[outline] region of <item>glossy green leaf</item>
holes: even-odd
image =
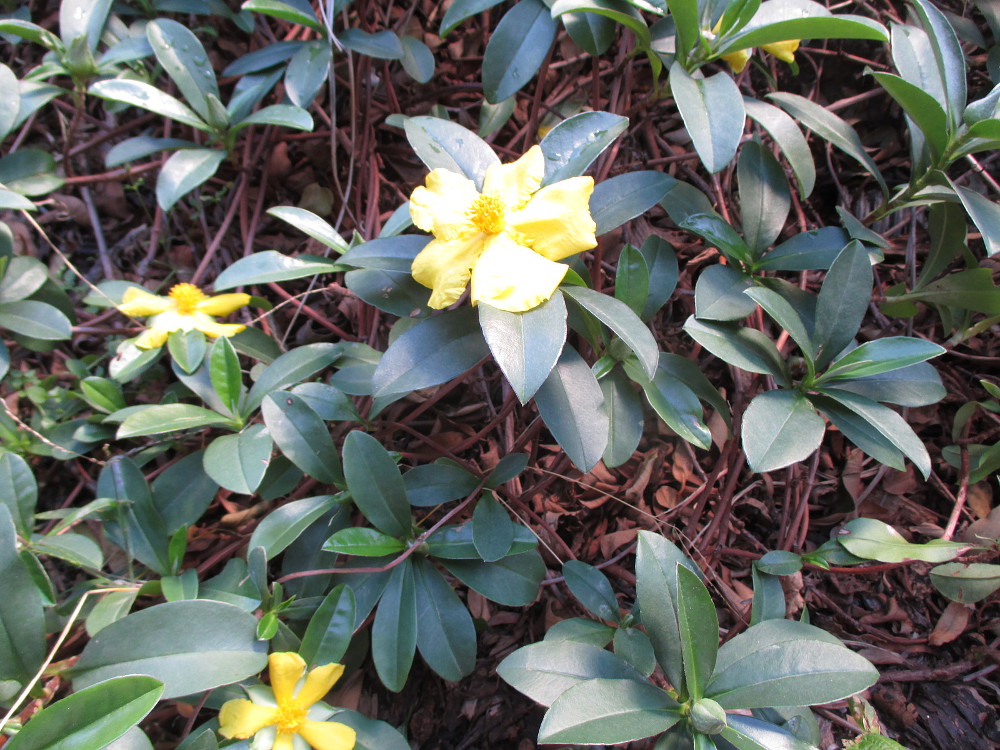
[[[4,139],[12,131],[17,120],[21,97],[17,77],[7,65],[0,64],[0,140]]]
[[[277,206],[269,209],[267,213],[288,223],[339,254],[346,252],[350,247],[328,222],[308,210],[292,206]],[[239,284],[229,284],[225,287],[221,287],[217,278],[215,289],[230,288]],[[318,258],[308,256],[313,262],[319,262]],[[226,269],[218,278],[222,278],[229,269]],[[264,253],[256,253],[253,257],[260,257]]]
[[[602,181],[596,184],[590,200],[590,210],[597,227],[596,233],[599,237],[643,213],[661,201],[675,183],[675,179],[661,172],[647,171],[627,172]]]
[[[160,65],[175,84],[189,105],[207,122],[213,122],[208,97],[209,93],[218,100],[220,94],[217,82],[206,52],[197,37],[185,26],[169,19],[161,18],[146,24],[146,35]]]
[[[203,451],[195,451],[188,454],[162,471],[152,483],[153,502],[163,519],[168,534],[173,534],[181,528],[195,524],[214,499],[218,486],[203,469]]]
[[[728,72],[720,72],[708,77],[694,77],[678,62],[670,67],[669,79],[671,90],[687,131],[700,158],[708,171],[714,173],[721,171],[734,157],[744,130],[746,116],[741,92]]]
[[[593,679],[642,680],[642,675],[622,659],[600,647],[571,640],[558,639],[545,641],[520,648],[512,653],[497,666],[497,674],[520,692],[542,705],[549,706],[563,693],[571,687]]]
[[[535,549],[506,557],[494,563],[488,563],[475,560],[441,560],[442,565],[466,585],[498,604],[516,607],[529,605],[537,597],[539,585],[545,574],[545,566],[540,556]]]
[[[55,341],[69,339],[72,335],[72,324],[65,314],[52,305],[34,300],[19,300],[19,301],[0,303],[0,327],[25,336],[46,341]]]
[[[611,18],[593,13],[581,12],[564,14],[560,17],[568,34],[575,43],[585,51],[594,57],[598,57],[606,53],[614,41],[616,29],[616,25]]]
[[[676,255],[672,246],[665,240],[656,235],[650,235],[640,247],[639,251],[646,263],[649,281],[649,291],[640,315],[641,320],[648,322],[671,296],[677,284],[679,273]]]
[[[965,604],[973,604],[987,597],[1000,587],[1000,565],[981,563],[947,563],[932,568],[929,574],[932,584],[945,596],[953,601]]]
[[[209,444],[204,454],[203,465],[206,472],[217,484],[235,493],[249,495],[254,493],[260,485],[270,462],[273,445],[272,438],[263,424],[255,423],[237,434],[217,437]]]
[[[691,315],[684,325],[684,330],[706,349],[727,362],[750,372],[772,375],[783,382],[787,381],[786,366],[783,358],[769,338],[753,329],[739,327],[729,323],[716,323],[698,320]]]
[[[232,414],[237,415],[243,391],[242,373],[236,351],[226,336],[220,336],[212,346],[209,363],[209,368],[212,385],[217,395]]]
[[[163,691],[163,684],[152,677],[141,675],[130,675],[111,679],[74,693],[48,706],[34,716],[6,745],[12,750],[53,750],[72,747],[76,750],[99,750],[108,746],[134,726],[153,709]]]
[[[333,57],[333,49],[327,39],[315,39],[306,42],[296,51],[289,61],[284,80],[287,95],[292,104],[301,108],[308,108],[316,95],[327,82]]]
[[[768,95],[768,99],[775,102],[797,121],[860,163],[862,167],[872,175],[878,183],[884,195],[888,195],[888,189],[881,174],[872,158],[868,155],[855,129],[840,117],[818,104],[798,95],[785,92],[777,92]]]
[[[407,496],[411,505],[415,507],[431,507],[465,497],[477,489],[478,479],[463,468],[445,460],[441,460],[432,464],[426,464],[414,467],[403,475]]]
[[[607,445],[603,454],[603,461],[607,467],[621,466],[631,458],[638,446],[643,433],[644,417],[641,398],[627,376],[618,367],[599,380],[604,399],[604,409],[608,416],[610,426]]]
[[[412,36],[400,36],[403,55],[400,61],[404,69],[417,83],[428,83],[433,77],[435,66],[434,56],[426,44]]]
[[[315,125],[308,111],[299,106],[287,105],[271,105],[262,108],[242,118],[232,126],[231,131],[236,132],[251,125],[274,125],[286,128],[304,131],[311,131]]]
[[[973,222],[979,230],[987,251],[991,256],[1000,253],[1000,209],[995,202],[976,192],[965,187],[953,186],[955,191]]]
[[[906,114],[921,131],[930,147],[932,156],[935,160],[941,156],[947,147],[949,142],[948,117],[941,105],[933,96],[920,87],[898,76],[884,72],[872,72],[872,75],[879,83],[900,106]]]
[[[327,33],[326,28],[311,10],[307,12],[302,3],[290,3],[279,0],[245,0],[241,7],[243,10],[254,11],[296,24],[304,26],[318,32],[325,37]]]
[[[831,362],[852,340],[860,326],[870,301],[873,277],[868,252],[860,242],[852,241],[844,249],[831,266],[819,293],[816,312],[816,325],[813,339],[817,352],[817,367],[822,368]]]
[[[372,379],[375,396],[395,396],[447,382],[471,367],[490,353],[480,328],[476,308],[464,307],[425,320],[409,329],[391,344],[378,366]]]
[[[263,548],[267,559],[273,559],[290,545],[313,523],[338,504],[339,498],[335,495],[320,495],[286,503],[268,514],[255,529],[248,544],[248,549]]]
[[[378,59],[399,60],[405,55],[399,38],[394,32],[387,30],[382,30],[370,33],[359,28],[353,27],[340,32],[337,38],[346,49]]]
[[[428,538],[426,551],[430,556],[442,559],[469,560],[481,561],[482,557],[475,545],[472,523],[466,522],[458,525],[444,525]],[[538,543],[537,539],[529,529],[519,524],[514,524],[513,528],[514,532],[509,554],[511,557],[535,549]]]
[[[829,269],[851,238],[841,227],[824,227],[807,231],[795,235],[779,245],[753,264],[756,270],[776,270],[793,271],[823,269]]]
[[[760,394],[752,400],[743,416],[742,444],[749,465],[756,472],[773,471],[803,460],[813,453],[819,446],[825,432],[825,422],[808,400],[796,392],[781,390],[773,390]]]
[[[430,667],[444,679],[455,682],[471,673],[476,664],[476,632],[471,616],[465,606],[432,563],[425,558],[419,558],[414,561],[413,574],[416,608],[417,633],[416,644],[420,654]]]
[[[0,182],[8,189],[29,197],[41,196],[59,188],[66,181],[56,173],[56,165],[54,157],[47,152],[35,149],[21,149],[0,158]]]
[[[561,122],[545,135],[539,144],[545,157],[545,176],[543,186],[583,174],[592,163],[627,127],[629,119],[607,112],[582,112]]]
[[[565,743],[608,744],[629,742],[656,735],[668,729],[682,719],[682,715],[677,703],[663,690],[645,681],[596,678],[570,688],[558,697],[546,713],[539,730],[539,743]]]
[[[798,311],[783,297],[770,289],[762,287],[754,287],[746,290],[745,294],[760,305],[790,336],[809,360],[815,360],[815,353],[810,334]]]
[[[492,492],[485,491],[478,501],[474,509],[472,527],[474,544],[478,553],[485,562],[495,562],[510,554],[515,535],[515,526],[507,511],[495,497]]]
[[[566,337],[566,308],[563,295],[558,289],[551,298],[537,307],[522,313],[507,312],[486,304],[478,305],[479,319],[484,337],[494,357],[521,403],[527,403],[548,376],[560,356]]]
[[[791,196],[784,170],[769,150],[756,141],[750,141],[742,148],[737,166],[742,227],[744,239],[756,259],[779,237],[787,218],[791,203]]]
[[[98,571],[103,567],[104,559],[100,546],[88,536],[71,532],[60,534],[37,538],[32,541],[31,547],[36,554],[58,558],[78,567],[90,568]]]
[[[764,621],[784,618],[786,609],[786,602],[780,578],[776,575],[764,571],[756,563],[752,568],[753,596],[751,606],[751,616],[750,625],[752,626]],[[798,563],[800,570],[802,565],[800,557]]]
[[[322,547],[326,550],[334,553],[369,557],[393,556],[405,550],[406,546],[403,541],[372,528],[362,527],[355,527],[339,530],[332,535]]]
[[[31,469],[22,457],[13,452],[2,452],[0,456],[0,504],[6,505],[18,534],[25,538],[30,538],[34,525],[34,518],[38,497],[38,487]]]
[[[735,321],[745,318],[756,310],[756,301],[743,292],[751,289],[753,285],[750,276],[729,265],[715,264],[705,269],[699,276],[695,286],[695,316],[701,320]]]
[[[89,88],[88,93],[107,99],[148,110],[199,130],[209,132],[212,128],[186,105],[174,97],[147,83],[129,79],[110,79],[96,82]]]
[[[619,605],[609,581],[598,569],[579,561],[571,560],[563,565],[563,576],[569,589],[585,608],[597,617],[609,622],[616,622],[620,619],[619,612]]]
[[[720,737],[733,745],[739,750],[814,750],[815,745],[797,738],[797,737],[772,723],[737,714],[728,714],[727,719],[729,725],[720,733]]]
[[[7,504],[0,504],[0,595],[4,604],[0,611],[0,680],[13,680],[25,686],[45,659],[46,649],[45,637],[46,629],[42,597],[17,549],[16,530]]]
[[[608,442],[609,418],[603,407],[603,393],[590,368],[575,350],[567,346],[547,379],[535,394],[535,401],[542,419],[557,441],[576,466],[583,471],[588,471],[600,461]]]
[[[361,421],[354,404],[347,395],[334,386],[316,382],[308,382],[293,387],[291,392],[303,401],[324,421]]]
[[[489,145],[475,134],[458,124],[430,116],[406,118],[404,126],[407,139],[418,156],[430,170],[441,168],[461,174],[474,181],[478,189],[482,189],[482,182],[488,167],[501,162]]]
[[[248,395],[244,410],[249,412],[260,406],[265,396],[274,391],[305,381],[319,371],[333,363],[341,355],[339,345],[327,343],[316,343],[296,347],[281,355],[258,376]]]
[[[642,631],[632,627],[614,629],[613,647],[616,654],[636,668],[639,672],[647,677],[652,674],[656,667],[656,660],[652,645],[647,635]]]
[[[647,401],[670,428],[685,440],[704,449],[710,448],[712,441],[710,432],[703,419],[704,413],[697,393],[668,369],[660,368],[651,382],[642,383]]]
[[[808,198],[815,186],[816,176],[815,164],[808,143],[794,119],[777,107],[748,97],[744,97],[744,104],[746,115],[764,129],[778,146],[794,173],[799,186],[799,196],[803,199]]]
[[[649,270],[645,260],[640,251],[631,245],[625,245],[619,257],[616,271],[614,292],[615,298],[625,303],[635,313],[641,316],[647,299],[649,295]]]
[[[670,17],[674,20],[676,37],[675,45],[678,58],[683,63],[687,62],[690,54],[702,39],[700,26],[701,20],[701,14],[698,0],[665,0],[670,12]]]
[[[558,621],[546,631],[544,639],[549,642],[564,641],[595,646],[599,649],[602,649],[611,642],[616,634],[620,629],[604,624],[592,619],[579,617]]]
[[[381,531],[395,537],[405,537],[410,533],[412,521],[404,483],[398,468],[385,448],[372,436],[357,430],[350,433],[344,442],[343,455],[344,472],[348,488],[355,502],[366,518]]]
[[[192,374],[202,366],[207,348],[206,337],[201,331],[195,330],[188,331],[178,330],[170,333],[167,342],[167,348],[170,354],[174,366],[181,369],[185,374]]]
[[[847,378],[863,378],[903,368],[941,355],[946,351],[943,347],[921,338],[898,336],[876,339],[862,344],[834,362],[824,375],[821,380],[827,382]]]
[[[657,344],[648,328],[626,304],[614,298],[584,287],[566,286],[563,290],[571,299],[613,331],[635,354],[648,377],[652,378],[655,374],[659,355]]]
[[[892,403],[907,406],[925,406],[941,400],[946,394],[939,375],[931,364],[919,364],[857,380],[851,379],[837,380],[836,387],[841,390],[846,390],[876,401]]]
[[[340,584],[332,589],[311,617],[298,652],[309,665],[318,666],[333,663],[340,663],[350,643],[353,634],[356,608],[354,593],[350,587]]]
[[[164,211],[169,211],[177,201],[212,177],[226,157],[226,152],[216,149],[185,149],[174,153],[163,166],[158,177],[156,188],[157,202]]]
[[[544,60],[553,42],[558,27],[547,6],[539,0],[522,0],[505,14],[491,36],[483,57],[482,69],[484,96],[488,102],[496,103],[506,99],[521,89],[533,77]]]
[[[114,543],[121,547],[129,554],[162,575],[169,575],[173,572],[168,551],[168,534],[165,522],[154,502],[147,482],[140,468],[128,456],[117,456],[107,463],[98,477],[97,496],[101,498],[110,498],[122,504],[113,522],[105,522],[105,531]]]
[[[449,5],[441,21],[439,32],[441,36],[445,35],[466,19],[483,11],[498,5],[503,0],[456,0]]]
[[[943,563],[951,560],[970,548],[971,544],[935,539],[921,544],[909,542],[893,527],[875,519],[859,518],[846,523],[838,532],[835,538],[848,552],[863,559],[889,563],[897,563],[909,560],[918,560],[924,562]]]
[[[407,561],[394,568],[380,600],[372,628],[372,654],[377,673],[385,688],[398,693],[405,683],[409,673],[417,643],[417,606],[412,565]]]
[[[718,644],[718,616],[710,594],[696,573],[678,563],[676,568],[677,582],[677,613],[686,684],[689,696],[696,700],[701,697],[715,666]]]
[[[966,66],[965,58],[954,29],[940,9],[926,0],[913,0],[914,9],[928,37],[943,87],[949,123],[953,132],[960,126],[967,101]]]
[[[750,249],[729,223],[713,211],[709,213],[702,213],[688,214],[676,222],[681,228],[698,235],[717,248],[725,255],[729,262],[735,264],[752,262],[752,255]]]
[[[285,391],[277,391],[267,396],[261,406],[265,425],[281,452],[306,474],[325,484],[342,485],[345,480],[339,455],[325,423],[305,401],[293,393]]]

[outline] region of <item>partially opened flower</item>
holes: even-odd
[[[415,189],[410,200],[410,214],[415,225],[435,236],[413,261],[412,272],[416,281],[434,290],[428,304],[434,308],[445,308],[460,297],[471,280],[471,299],[474,305],[481,302],[509,312],[524,312],[550,299],[569,267],[556,261],[596,246],[596,226],[588,206],[594,183],[591,177],[574,177],[540,188],[546,164],[540,147],[534,146],[514,163],[490,166],[486,172],[481,193],[470,179],[445,169],[434,169],[426,179],[426,185]]]
[[[345,669],[341,664],[329,664],[311,669],[303,680],[306,665],[302,657],[294,652],[271,653],[269,660],[269,672],[275,705],[267,705],[244,699],[230,700],[223,704],[219,716],[219,734],[228,739],[247,739],[253,737],[252,750],[306,750],[310,747],[316,750],[352,750],[356,742],[356,731],[342,723],[316,720],[327,716],[330,710],[319,702],[339,679]]]
[[[753,48],[746,48],[730,53],[722,55],[722,59],[730,66],[734,73],[739,74],[745,69],[753,52]]]
[[[789,40],[761,45],[761,49],[780,60],[791,65],[795,61],[794,54],[800,45],[800,40]]]
[[[210,337],[233,336],[246,328],[241,324],[222,324],[215,322],[214,317],[227,315],[249,303],[250,295],[243,293],[230,293],[209,297],[197,286],[187,283],[173,285],[166,297],[154,295],[138,287],[130,287],[124,292],[122,304],[118,305],[118,309],[127,315],[137,317],[151,317],[145,330],[134,343],[140,349],[150,349],[162,347],[171,332],[197,330]]]

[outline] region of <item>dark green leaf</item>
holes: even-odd
[[[470,674],[476,663],[476,632],[469,612],[447,582],[433,565],[425,558],[417,558],[414,563],[413,577],[415,586],[417,633],[416,645],[422,657],[433,670],[446,680],[457,681]]]
[[[410,533],[412,522],[404,482],[397,466],[387,451],[376,439],[361,431],[353,431],[346,438],[343,450],[344,472],[348,488],[355,502],[364,515],[380,530],[391,536],[404,537]]]
[[[871,298],[873,276],[868,253],[863,245],[855,240],[848,244],[834,262],[822,285],[817,302],[815,331],[813,339],[817,353],[816,367],[823,368],[828,364],[851,342],[861,323]]]
[[[355,615],[355,598],[352,589],[342,584],[334,587],[324,599],[311,618],[304,634],[299,652],[308,665],[317,666],[340,662],[350,643],[354,627]]]
[[[756,472],[773,471],[803,460],[814,452],[822,440],[825,430],[825,422],[808,400],[796,392],[782,390],[773,390],[761,394],[753,399],[744,414],[742,437],[743,448],[749,465]]]
[[[595,159],[627,128],[628,119],[608,112],[582,112],[562,121],[546,134],[539,144],[545,156],[546,169],[543,185],[552,183],[583,174]]]
[[[515,534],[515,525],[511,520],[507,511],[495,498],[492,492],[485,491],[477,502],[473,515],[473,540],[477,551],[485,562],[494,562],[510,554]]]
[[[429,169],[443,168],[461,174],[474,181],[478,189],[482,189],[482,182],[488,167],[501,162],[489,145],[475,134],[458,124],[430,116],[410,117],[403,123],[407,138],[417,155]]]
[[[721,171],[734,157],[743,133],[746,118],[742,95],[732,77],[726,72],[720,72],[708,77],[693,77],[678,61],[671,66],[669,76],[671,90],[687,131],[700,158],[708,171],[714,173]]]
[[[590,203],[591,214],[597,226],[596,234],[600,236],[640,215],[662,200],[667,193],[676,182],[673,178],[661,172],[651,171],[631,171],[597,183],[591,196]]]
[[[219,485],[233,492],[250,495],[254,493],[259,486],[270,462],[273,445],[272,437],[261,423],[255,423],[237,434],[218,437],[210,443],[204,454],[203,466],[207,474]]]
[[[676,566],[677,586],[677,613],[686,684],[689,697],[695,700],[700,699],[715,666],[718,643],[718,619],[715,606],[707,589],[696,573],[677,562]]]
[[[597,617],[609,622],[616,622],[620,619],[619,612],[619,605],[608,579],[597,569],[580,561],[572,560],[564,564],[563,573],[566,583],[572,593],[584,606],[588,610]]]
[[[181,24],[163,17],[147,24],[146,35],[160,65],[175,84],[188,104],[207,122],[212,122],[213,117],[208,100],[209,93],[218,100],[220,94],[213,70],[203,46],[194,34]]]
[[[756,301],[743,293],[752,288],[752,281],[746,274],[728,265],[716,264],[705,269],[698,278],[695,287],[695,314],[698,319],[706,320],[733,321],[745,318],[756,310]]]
[[[743,328],[727,323],[714,323],[707,321],[702,321],[690,316],[684,326],[684,330],[705,348],[725,361],[747,371],[772,375],[782,382],[788,382],[788,377],[784,359],[771,340],[755,329]]]
[[[791,204],[791,198],[784,170],[772,154],[758,142],[750,141],[742,148],[737,167],[738,173],[741,219],[744,238],[754,257],[758,257],[777,239],[786,221]]]
[[[545,566],[539,554],[535,550],[506,557],[494,563],[488,563],[475,560],[440,560],[445,568],[468,586],[489,599],[505,606],[525,606],[536,599],[539,585],[545,573]]]
[[[642,436],[644,418],[641,397],[621,368],[615,368],[598,382],[604,396],[604,406],[610,423],[608,441],[602,459],[607,467],[621,466],[632,457]]]
[[[417,642],[417,607],[413,569],[411,563],[407,561],[392,569],[391,575],[381,598],[372,628],[372,656],[379,677],[387,689],[398,693],[405,683],[410,670]]]
[[[769,104],[744,96],[744,104],[747,116],[763,128],[779,147],[791,167],[799,185],[799,196],[803,199],[809,197],[815,184],[816,176],[815,166],[810,148],[801,130],[794,120],[782,110]]]
[[[46,648],[45,639],[46,629],[42,598],[18,552],[15,527],[7,504],[0,504],[0,595],[4,604],[0,609],[0,680],[13,680],[24,686],[31,680],[45,658]]]
[[[323,421],[304,400],[291,392],[277,391],[267,396],[262,405],[262,412],[268,431],[282,453],[306,474],[325,484],[343,485],[344,475],[339,456],[328,429]]]
[[[339,530],[331,536],[323,546],[325,550],[340,554],[355,555],[369,557],[391,556],[402,552],[406,547],[403,541],[374,529],[365,527],[353,527]]]
[[[266,516],[252,533],[247,549],[262,548],[270,561],[283,551],[293,542],[312,524],[338,503],[338,497],[333,495],[322,495],[291,501],[279,507]]]

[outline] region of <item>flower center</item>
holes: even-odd
[[[172,287],[168,295],[177,304],[177,311],[182,314],[189,315],[195,313],[199,304],[209,298],[197,286],[187,283],[180,283]]]
[[[505,224],[506,205],[499,195],[492,193],[483,193],[477,197],[468,210],[468,216],[470,220],[478,229],[487,234],[497,234],[504,230]]]
[[[279,705],[278,708],[279,713],[277,725],[280,731],[291,732],[297,732],[299,727],[306,721],[308,709],[299,706],[297,702],[293,701],[285,705]]]

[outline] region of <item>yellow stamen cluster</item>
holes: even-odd
[[[301,726],[307,719],[307,708],[301,707],[296,701],[287,704],[277,706],[279,711],[277,725],[279,730],[287,732],[297,732]]]
[[[468,219],[485,234],[498,234],[504,230],[505,224],[506,205],[500,196],[494,193],[483,193],[476,198],[468,210]]]
[[[198,312],[198,304],[209,299],[202,291],[199,287],[189,283],[180,283],[173,286],[170,290],[168,296],[177,303],[177,313],[188,315]]]

